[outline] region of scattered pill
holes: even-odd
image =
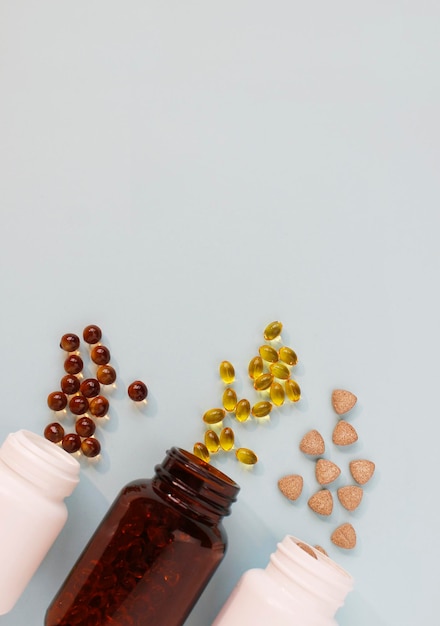
[[[283,495],[290,500],[294,501],[298,499],[302,493],[303,487],[303,480],[302,476],[295,474],[285,476],[278,480],[278,486]]]
[[[93,378],[87,378],[82,381],[80,385],[80,392],[84,397],[89,398],[99,395],[100,391],[100,384],[98,380]]]
[[[110,385],[114,383],[117,377],[115,369],[110,365],[102,365],[97,367],[96,377],[101,384],[106,385]]]
[[[332,482],[338,478],[341,472],[340,468],[336,464],[329,460],[325,459],[318,459],[316,463],[315,470],[315,475],[317,480],[319,484],[324,485],[328,484]]]
[[[220,441],[220,445],[223,450],[227,451],[231,450],[234,445],[234,439],[235,439],[233,430],[229,427],[224,427],[220,433],[219,439]]]
[[[251,411],[253,416],[258,418],[265,417],[270,414],[271,410],[272,410],[272,406],[271,402],[265,401],[260,401],[253,405]]]
[[[281,362],[277,362],[275,363],[271,363],[270,366],[270,371],[272,375],[276,378],[280,379],[285,380],[289,379],[290,375],[290,371],[286,364],[285,364]]]
[[[306,433],[302,439],[299,445],[301,451],[306,454],[311,455],[320,455],[324,454],[325,450],[325,445],[324,440],[322,436],[317,430],[313,429]]]
[[[253,465],[258,462],[258,458],[256,454],[251,450],[247,448],[242,448],[237,449],[235,454],[237,459],[242,463],[248,465]]]
[[[86,457],[91,458],[95,457],[99,455],[101,451],[101,446],[99,441],[94,437],[87,437],[82,440],[80,447],[81,451]]]
[[[354,427],[350,424],[344,420],[340,420],[336,425],[333,431],[332,440],[335,445],[341,446],[345,446],[350,445],[354,443],[358,440],[358,436],[356,431]]]
[[[220,408],[213,408],[206,411],[203,416],[203,421],[208,424],[212,425],[221,422],[225,417],[226,413],[224,409]]]
[[[67,405],[67,396],[61,391],[54,391],[49,394],[47,398],[47,403],[49,408],[54,411],[60,411],[64,409]]]
[[[248,367],[248,374],[251,379],[255,379],[259,377],[263,373],[264,367],[263,359],[259,356],[254,356],[250,361]]]
[[[335,529],[331,536],[331,540],[335,545],[344,549],[353,549],[356,545],[356,533],[354,527],[349,523],[345,523]]]
[[[96,429],[95,423],[90,417],[84,416],[77,419],[75,423],[75,427],[76,433],[82,437],[91,437],[94,433]]]
[[[273,377],[272,373],[263,373],[254,380],[254,387],[257,391],[261,391],[266,390],[270,387],[273,381]]]
[[[105,365],[109,363],[111,358],[110,351],[106,346],[101,344],[97,345],[94,345],[90,353],[91,360],[98,365]]]
[[[240,422],[244,422],[250,417],[251,407],[249,401],[246,399],[241,399],[236,406],[235,413],[236,419]]]
[[[237,395],[234,389],[229,387],[224,390],[222,400],[223,406],[226,411],[231,412],[235,410],[237,403]]]
[[[273,363],[278,361],[278,353],[272,346],[265,344],[259,347],[259,353],[263,361]]]
[[[280,360],[288,365],[293,366],[297,364],[298,359],[296,354],[293,349],[290,348],[286,346],[282,346],[278,351],[279,359]]]
[[[235,371],[233,365],[228,361],[223,361],[220,363],[219,370],[220,376],[223,382],[227,384],[231,384],[235,379]]]
[[[79,337],[75,334],[71,333],[67,333],[62,336],[60,343],[60,347],[67,352],[73,352],[79,349],[80,345],[80,341]]]
[[[64,362],[64,368],[67,373],[73,375],[77,374],[81,372],[83,368],[83,361],[81,357],[77,354],[73,353],[66,358]]]
[[[319,514],[324,516],[328,516],[332,513],[333,507],[333,498],[331,492],[327,489],[322,489],[314,494],[309,498],[308,503],[309,507],[315,512]]]
[[[275,339],[280,335],[282,331],[283,325],[280,321],[274,321],[269,324],[268,324],[264,330],[263,334],[265,339],[269,341]]]
[[[362,500],[363,494],[363,490],[360,486],[350,485],[348,486],[340,487],[337,491],[337,495],[340,502],[342,506],[346,509],[350,511],[354,511],[360,504]]]
[[[101,340],[102,336],[102,331],[98,326],[94,325],[89,325],[84,328],[83,333],[83,338],[86,343],[91,344],[96,344]]]
[[[373,475],[375,470],[375,466],[374,462],[364,459],[357,459],[359,460],[354,460],[349,463],[350,472],[354,480],[359,484],[363,485],[367,483]]]
[[[219,438],[216,432],[212,430],[207,430],[204,435],[204,442],[206,447],[210,453],[217,453],[220,447],[220,443]]]
[[[285,392],[283,387],[278,381],[273,381],[270,387],[270,396],[271,400],[276,406],[280,406],[284,404],[285,398]]]
[[[292,402],[298,402],[301,398],[301,393],[300,388],[297,382],[292,379],[285,380],[285,390],[287,398]]]
[[[210,455],[208,450],[205,444],[201,442],[198,442],[194,444],[193,451],[194,455],[201,459],[202,460],[208,463],[210,460]]]
[[[148,389],[145,383],[139,380],[136,380],[129,385],[127,392],[130,399],[136,402],[140,402],[145,400],[148,395]]]
[[[335,411],[338,415],[345,414],[353,408],[357,401],[357,397],[352,393],[346,390],[338,389],[333,391],[332,396],[332,404]]]
[[[81,440],[78,434],[74,433],[69,433],[64,436],[61,442],[63,449],[67,452],[72,453],[77,452],[80,448],[81,444]]]
[[[109,408],[109,402],[106,397],[100,395],[95,397],[90,400],[89,407],[90,413],[94,416],[100,418],[106,416],[108,412]]]
[[[64,438],[65,432],[63,426],[57,422],[54,422],[46,426],[44,430],[44,437],[53,443],[58,443]]]
[[[80,387],[80,380],[76,376],[69,374],[65,374],[67,375],[63,376],[60,383],[61,389],[65,394],[70,395],[74,394],[78,392]]]
[[[75,415],[81,415],[87,412],[89,408],[89,403],[88,399],[81,395],[73,395],[69,401],[69,408],[71,412]]]

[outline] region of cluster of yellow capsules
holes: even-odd
[[[274,406],[279,407],[283,405],[286,398],[291,402],[298,402],[302,395],[298,384],[291,376],[291,369],[296,365],[298,360],[295,351],[289,347],[281,344],[280,336],[284,325],[277,320],[267,325],[263,333],[266,342],[259,347],[259,354],[251,359],[248,366],[248,374],[253,383],[254,390],[259,393],[266,394],[266,399],[257,401],[253,406],[246,397],[238,400],[237,394],[231,385],[235,380],[235,369],[229,361],[221,361],[219,368],[220,378],[227,385],[222,396],[222,408],[210,408],[203,414],[203,422],[210,427],[204,432],[204,442],[195,442],[193,450],[195,455],[209,463],[211,456],[221,450],[228,452],[234,449],[235,437],[232,427],[223,427],[223,421],[227,415],[233,416],[238,422],[246,422],[251,416],[258,419],[269,416]],[[241,462],[247,465],[255,465],[258,460],[257,454],[248,448],[240,447],[235,449],[236,458]]]

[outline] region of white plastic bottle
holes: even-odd
[[[67,520],[67,509],[63,499],[71,494],[79,481],[80,466],[77,460],[59,447],[40,436],[24,429],[8,435],[0,450],[0,616],[11,610],[50,548]]]
[[[353,580],[351,576],[324,554],[292,536],[286,536],[271,556],[268,566],[264,569],[251,569],[244,574],[212,625],[213,626],[337,626],[334,617],[338,608],[342,606],[346,595],[353,588]]]

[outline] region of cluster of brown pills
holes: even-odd
[[[220,379],[226,384],[222,397],[222,407],[212,408],[206,411],[203,416],[204,423],[210,427],[205,433],[203,442],[197,442],[194,446],[194,454],[206,461],[210,461],[211,455],[221,450],[228,452],[234,449],[236,458],[241,462],[247,465],[254,465],[258,460],[257,456],[251,449],[240,447],[235,450],[235,436],[231,427],[223,427],[223,421],[228,415],[243,423],[252,418],[261,419],[269,416],[274,407],[279,407],[284,404],[286,397],[291,402],[298,402],[301,397],[300,387],[296,381],[291,378],[291,368],[297,364],[297,356],[293,349],[287,346],[281,345],[280,337],[283,326],[281,322],[273,321],[264,330],[263,335],[266,342],[259,347],[257,356],[252,357],[248,365],[248,374],[253,384],[254,391],[266,397],[252,404],[247,398],[238,399],[237,393],[232,386],[235,380],[235,369],[229,361],[221,361],[219,368]]]
[[[341,471],[337,464],[328,459],[322,458],[325,452],[325,441],[319,431],[312,429],[305,434],[299,445],[300,450],[305,454],[315,458],[315,476],[320,488],[308,500],[308,507],[318,515],[327,517],[332,514],[334,505],[334,496],[329,486],[333,484],[341,475]],[[362,486],[368,482],[375,472],[375,463],[366,459],[356,459],[349,462],[349,470],[355,484],[345,485],[337,488],[336,493],[339,502],[346,511],[351,512],[357,509],[361,503],[363,496]],[[332,439],[334,446],[350,446],[358,440],[357,432],[351,424],[344,419],[339,419],[333,430]],[[356,533],[352,523],[346,522],[335,529],[331,535],[331,541],[340,548],[351,549],[356,546]],[[278,482],[278,487],[285,497],[291,500],[297,500],[301,495],[303,488],[303,478],[297,473],[282,477]],[[347,390],[337,389],[332,394],[332,405],[338,416],[346,415],[354,406],[357,401],[356,396]]]
[[[101,451],[101,444],[95,435],[96,425],[95,419],[99,419],[107,416],[110,404],[108,398],[105,394],[105,388],[115,384],[117,377],[116,369],[110,364],[111,356],[109,348],[101,343],[102,335],[101,329],[95,325],[90,325],[83,329],[83,340],[89,347],[89,355],[91,367],[95,370],[95,377],[84,377],[84,360],[80,353],[81,342],[79,336],[73,333],[67,333],[62,336],[60,342],[60,348],[67,353],[64,363],[64,369],[65,373],[60,382],[60,390],[49,393],[47,400],[48,408],[57,413],[70,413],[74,418],[74,432],[66,432],[62,424],[58,421],[52,422],[45,427],[44,436],[53,443],[60,444],[63,449],[70,453],[80,452],[85,456],[90,458],[98,456]],[[148,390],[145,384],[141,381],[133,381],[128,388],[128,395],[134,402],[141,402],[147,398]]]

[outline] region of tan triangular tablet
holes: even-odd
[[[299,547],[315,559],[317,559],[317,556],[315,552],[311,546],[302,542],[296,542]]]
[[[315,469],[315,473],[318,483],[322,485],[330,483],[337,479],[341,472],[340,468],[334,463],[326,459],[318,459],[316,463]]]
[[[311,509],[318,514],[327,516],[331,514],[333,509],[333,499],[332,495],[330,491],[326,489],[322,489],[311,496],[308,501],[308,504]]]
[[[293,474],[282,477],[278,482],[278,486],[283,495],[290,500],[294,501],[298,499],[302,492],[303,486],[303,478],[299,475]]]
[[[301,451],[309,455],[322,455],[325,450],[325,445],[324,440],[320,433],[316,430],[311,430],[305,434],[301,441],[299,446]]]
[[[335,529],[331,536],[331,541],[337,546],[346,549],[353,549],[356,544],[356,533],[354,527],[349,523],[345,523]]]
[[[344,414],[351,410],[357,402],[357,398],[354,394],[346,390],[338,389],[333,391],[332,396],[332,404],[335,411],[339,415]]]
[[[359,484],[363,485],[367,483],[373,475],[375,470],[375,466],[374,462],[364,459],[350,461],[349,468],[352,476],[355,481]]]
[[[361,502],[363,495],[363,490],[361,487],[353,485],[340,487],[337,491],[338,498],[342,506],[346,509],[350,511],[354,511],[358,507]]]
[[[326,550],[321,546],[320,545],[316,545],[314,546],[315,550],[320,552],[326,556],[328,556],[328,554]]]
[[[358,436],[356,431],[354,427],[350,424],[344,420],[340,420],[336,425],[333,431],[332,440],[335,445],[344,446],[350,445],[354,443],[358,440]]]

